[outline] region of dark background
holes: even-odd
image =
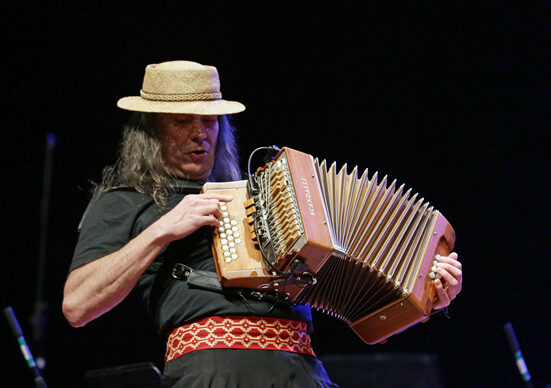
[[[2,109],[3,220],[2,225],[1,307],[13,306],[35,355],[42,352],[48,361],[44,376],[51,387],[82,386],[84,371],[151,360],[161,368],[163,348],[136,303],[130,299],[103,317],[80,329],[71,329],[61,316],[62,287],[77,236],[76,227],[87,202],[90,179],[97,179],[103,166],[113,162],[125,113],[114,106],[119,97],[138,94],[146,64],[181,58],[218,66],[224,98],[242,101],[248,109],[235,117],[243,159],[258,145],[289,146],[325,159],[381,172],[407,184],[441,210],[457,231],[456,248],[464,265],[464,290],[450,307],[451,321],[439,316],[394,337],[386,345],[366,346],[342,322],[316,313],[315,349],[318,355],[426,353],[436,355],[447,387],[487,386],[514,387],[523,385],[501,327],[512,321],[536,387],[551,383],[551,344],[549,304],[549,166],[549,132],[551,100],[550,2],[336,2],[306,1],[264,2],[160,1],[133,2],[60,2],[48,5],[22,1],[19,6],[1,6],[3,58],[0,62]],[[47,232],[45,294],[48,327],[42,344],[34,340],[31,316],[35,308],[41,228],[40,217],[47,132],[56,134]],[[5,387],[33,386],[17,345],[3,318],[1,325],[0,385]]]

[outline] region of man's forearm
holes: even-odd
[[[216,194],[186,195],[180,203],[119,250],[72,271],[66,282],[64,293],[63,308],[64,315],[71,325],[75,327],[82,326],[113,308],[129,294],[147,267],[152,263],[163,248],[168,242],[183,238],[204,226],[218,226],[221,213],[219,206],[220,201],[228,202],[232,200],[232,196]]]
[[[92,320],[110,310],[122,301],[131,291],[144,271],[157,256],[166,243],[156,226],[152,225],[122,248],[115,252],[76,269],[71,272],[65,284],[63,304],[63,313],[70,324],[75,327],[83,326]]]

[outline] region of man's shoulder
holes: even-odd
[[[133,189],[119,188],[107,190],[92,198],[85,210],[78,227],[79,232],[87,219],[90,222],[96,222],[99,220],[106,220],[110,222],[124,218],[130,217],[131,220],[138,214],[140,214],[154,202],[153,198],[145,194],[137,192]]]
[[[97,199],[98,202],[103,204],[110,203],[114,203],[125,204],[134,207],[142,207],[149,204],[153,202],[153,198],[146,194],[138,192],[131,188],[118,188],[110,190],[101,193]]]

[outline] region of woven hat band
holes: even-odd
[[[141,89],[140,94],[143,99],[154,101],[206,101],[221,100],[223,94],[219,93],[198,93],[176,94],[167,94],[149,93],[142,90]]]

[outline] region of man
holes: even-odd
[[[133,289],[139,295],[160,334],[167,339],[166,363],[162,383],[167,386],[204,387],[334,387],[320,362],[315,357],[308,334],[312,316],[306,306],[294,306],[246,297],[242,294],[221,292],[188,284],[184,276],[172,276],[181,263],[195,270],[216,271],[208,241],[209,227],[218,225],[221,217],[220,204],[233,200],[229,196],[199,193],[204,181],[240,180],[234,137],[227,115],[242,112],[245,108],[241,103],[222,100],[217,69],[186,61],[175,61],[147,66],[140,96],[122,98],[118,103],[118,107],[135,112],[125,129],[118,162],[106,171],[85,214],[64,292],[63,311],[70,324],[75,327],[82,326],[117,306]],[[437,281],[438,308],[447,306],[461,289],[461,270],[456,254],[440,259],[439,271],[444,282]],[[269,338],[260,334],[267,331],[275,335]]]

